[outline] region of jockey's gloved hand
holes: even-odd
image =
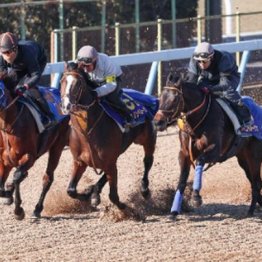
[[[210,88],[206,86],[207,87],[202,87],[201,90],[203,93],[208,94],[211,92]]]
[[[23,96],[24,92],[28,89],[27,88],[26,86],[17,86],[15,89],[15,93],[20,96]]]
[[[91,91],[92,96],[96,99],[98,99],[98,95],[96,91],[94,90]]]

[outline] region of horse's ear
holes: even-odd
[[[172,86],[179,81],[180,77],[175,74],[172,72],[171,71],[168,75],[166,83],[166,86]]]
[[[66,69],[70,71],[71,70],[76,70],[78,68],[78,64],[74,62],[66,62]]]
[[[68,67],[68,62],[66,61],[64,61],[64,71],[66,71]]]
[[[170,72],[167,77],[166,84],[166,86],[169,86],[172,82],[173,84],[173,72]]]

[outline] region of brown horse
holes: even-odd
[[[252,193],[252,199],[248,215],[253,215],[257,202],[261,207],[262,203],[262,198],[260,192],[262,185],[260,173],[262,158],[262,141],[253,136],[246,138],[242,138],[236,135],[231,121],[222,109],[216,100],[212,95],[203,93],[195,84],[184,82],[180,79],[175,80],[171,74],[161,95],[160,100],[159,110],[155,117],[155,122],[160,131],[177,122],[180,128],[179,136],[181,148],[179,153],[180,175],[179,180],[173,204],[171,210],[171,217],[175,218],[180,213],[182,200],[189,174],[191,165],[195,166],[195,178],[193,188],[193,197],[196,204],[201,206],[202,200],[199,192],[201,188],[201,178],[204,165],[207,163],[209,167],[218,162],[222,162],[231,157],[236,156],[239,164],[243,169],[251,185]]]
[[[141,184],[141,192],[144,197],[148,196],[149,192],[149,184],[148,175],[153,163],[156,140],[156,132],[152,120],[147,119],[144,123],[130,129],[130,132],[122,132],[113,119],[107,115],[96,98],[95,99],[91,91],[96,85],[88,79],[86,74],[81,70],[76,68],[76,64],[72,63],[67,66],[67,70],[64,74],[61,81],[61,88],[62,110],[65,114],[70,113],[71,121],[71,130],[69,144],[73,157],[73,170],[67,192],[70,196],[81,200],[86,199],[91,196],[91,206],[97,206],[100,202],[99,192],[108,180],[110,189],[109,196],[111,202],[121,209],[125,207],[124,203],[120,203],[117,187],[117,158],[133,143],[142,145],[144,150],[144,172]],[[91,192],[84,194],[78,193],[76,188],[79,181],[87,166],[93,167],[97,174],[97,169],[104,172],[102,177],[95,186],[91,188]]]
[[[49,128],[40,133],[32,114],[22,101],[25,99],[12,96],[9,90],[12,90],[14,84],[8,76],[7,78],[0,82],[0,157],[0,197],[5,199],[6,204],[13,204],[13,193],[15,193],[15,208],[14,212],[17,219],[23,219],[25,215],[23,208],[21,206],[22,201],[20,191],[20,183],[25,179],[28,174],[28,170],[32,167],[38,158],[49,151],[48,165],[43,179],[43,188],[38,202],[34,209],[33,216],[40,217],[43,209],[43,203],[46,195],[54,179],[54,171],[57,166],[64,147],[68,143],[69,131],[69,117],[64,117],[58,125]],[[16,168],[12,182],[5,187],[5,184],[12,168]]]

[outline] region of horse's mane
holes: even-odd
[[[12,90],[13,90],[16,85],[17,84],[12,75],[6,75],[2,80],[6,88],[11,91]]]
[[[197,90],[197,92],[204,93],[200,90],[202,89],[195,83],[190,82],[187,77],[183,74],[179,75],[173,74],[171,71],[168,76],[166,82],[166,86],[168,86],[173,87],[171,86],[177,87],[181,87],[185,86],[193,90]]]

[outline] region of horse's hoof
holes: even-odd
[[[77,192],[78,191],[69,189],[68,188],[67,193],[71,198],[76,198],[77,196]]]
[[[6,197],[2,198],[1,196],[0,200],[0,204],[3,205],[11,205],[13,202],[13,197],[7,197],[9,198]]]
[[[91,206],[95,208],[101,203],[100,195],[98,194],[94,194],[93,192],[91,199]]]
[[[141,192],[141,193],[144,199],[145,199],[149,198],[150,194],[150,190],[148,188],[144,189],[142,187]]]
[[[168,216],[168,219],[172,221],[176,221],[177,219],[177,217],[179,213],[175,211],[171,212]]]
[[[35,210],[31,216],[32,219],[36,219],[41,218],[41,213],[36,211]]]
[[[25,213],[22,207],[21,209],[20,207],[19,212],[15,212],[15,219],[18,220],[23,220],[25,217]]]
[[[84,192],[85,196],[86,196],[86,200],[90,200],[88,199],[92,196],[94,189],[94,185],[90,185],[92,186],[87,187]]]
[[[122,210],[126,208],[126,205],[124,203],[118,202],[120,203],[116,206],[121,210]]]
[[[202,198],[200,195],[198,196],[194,196],[192,200],[191,201],[191,205],[196,208],[200,207],[203,203]]]

